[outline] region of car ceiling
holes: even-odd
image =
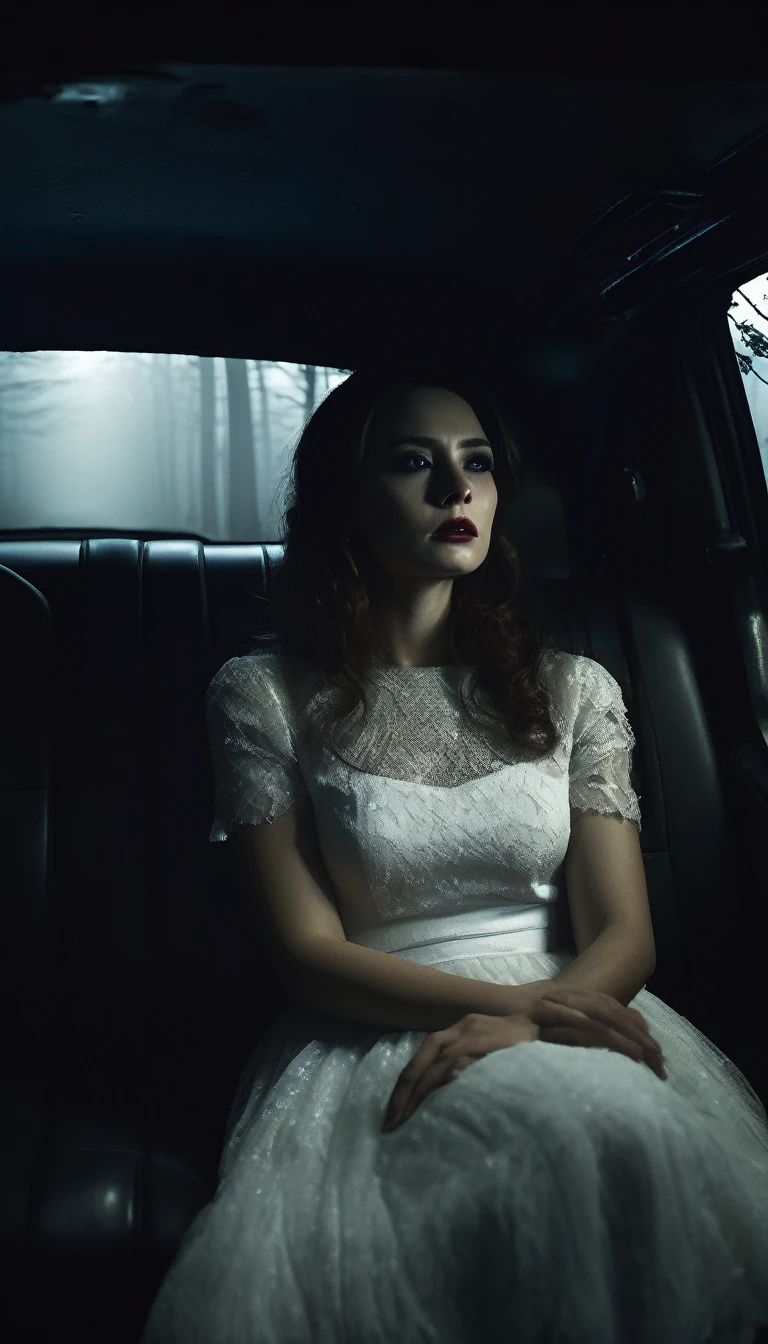
[[[278,346],[300,328],[307,343],[326,341],[325,361],[339,364],[384,340],[419,341],[431,328],[461,347],[484,342],[490,321],[496,340],[500,310],[530,332],[556,329],[571,319],[566,295],[590,293],[598,300],[626,262],[676,227],[682,241],[701,231],[700,220],[731,212],[712,186],[746,193],[754,217],[754,164],[768,132],[768,82],[754,79],[643,80],[525,71],[397,68],[388,66],[127,62],[114,57],[0,82],[0,173],[4,186],[0,241],[5,297],[0,323],[0,347],[169,349],[250,355],[262,332],[273,331]]]

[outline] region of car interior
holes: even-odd
[[[204,711],[205,690],[224,661],[249,653],[269,617],[270,580],[283,548],[274,488],[302,423],[332,383],[380,359],[428,359],[478,374],[524,431],[525,490],[504,524],[553,642],[601,662],[619,682],[636,740],[632,771],[658,962],[647,988],[689,1019],[733,1060],[768,1107],[764,958],[768,861],[768,395],[768,213],[759,186],[768,161],[768,80],[735,63],[725,71],[661,58],[651,31],[638,35],[647,69],[629,77],[619,61],[568,59],[568,32],[537,60],[501,38],[501,18],[393,34],[382,21],[379,45],[330,5],[268,20],[259,43],[227,20],[212,40],[173,44],[173,28],[66,48],[41,60],[4,57],[0,80],[3,302],[0,306],[0,486],[2,974],[1,1189],[3,1339],[137,1342],[154,1295],[196,1213],[213,1197],[225,1123],[244,1061],[286,1004],[251,922],[226,844],[209,843],[214,793]],[[130,427],[145,391],[156,411],[172,382],[185,415]],[[56,425],[63,402],[72,417],[66,435]]]

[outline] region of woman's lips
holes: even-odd
[[[468,542],[476,539],[474,534],[465,531],[457,532],[450,532],[448,529],[443,531],[432,534],[432,539],[439,541],[462,542]]]

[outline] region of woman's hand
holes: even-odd
[[[536,1039],[562,1044],[611,1049],[637,1060],[644,1060],[660,1078],[666,1079],[661,1049],[649,1032],[641,1013],[626,1007],[609,995],[598,992],[550,987],[525,1012],[502,1017],[471,1013],[449,1028],[428,1035],[398,1079],[390,1100],[383,1132],[388,1132],[407,1119],[430,1092],[454,1079],[455,1074],[492,1051]]]
[[[526,1041],[537,1039],[539,1028],[524,1014],[501,1016],[470,1013],[447,1029],[428,1034],[407,1066],[401,1072],[390,1099],[383,1131],[388,1132],[407,1119],[430,1092],[453,1080],[454,1074],[489,1053]]]
[[[612,1049],[636,1059],[643,1059],[661,1079],[667,1078],[661,1048],[650,1033],[641,1013],[622,1004],[612,996],[601,992],[562,988],[553,984],[526,1009],[526,1016],[539,1029],[537,1038],[548,1042]]]

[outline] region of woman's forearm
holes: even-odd
[[[525,1011],[534,987],[505,985],[462,977],[347,941],[319,938],[314,944],[284,968],[283,978],[286,995],[296,1007],[326,1013],[388,1030],[401,1029],[432,1032],[450,1026],[469,1013],[503,1016]]]
[[[630,927],[617,922],[608,924],[591,944],[551,981],[552,987],[599,991],[611,995],[627,1007],[655,970],[655,958],[652,952]]]

